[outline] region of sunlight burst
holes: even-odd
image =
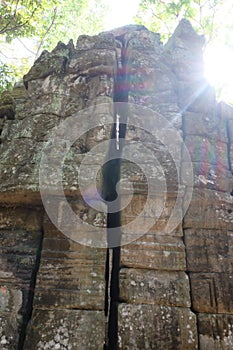
[[[219,100],[223,100],[229,103],[233,103],[233,49],[223,44],[215,45],[209,44],[206,49],[204,57],[205,63],[205,76],[211,85],[216,89],[217,97]],[[105,30],[110,30],[122,26],[134,23],[134,16],[136,15],[139,3],[139,0],[105,0],[106,4],[109,8],[108,15],[105,22]]]
[[[220,44],[218,45],[210,45],[206,48],[205,57],[205,73],[206,77],[212,86],[216,88],[218,99],[233,103],[233,49]]]
[[[130,24],[134,24],[133,17],[136,15],[139,4],[139,0],[117,0],[119,1],[111,0],[105,0],[106,4],[109,8],[109,13],[106,19],[105,26],[105,30],[111,30],[111,29]]]

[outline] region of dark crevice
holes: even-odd
[[[25,310],[25,312],[23,316],[22,324],[20,330],[19,339],[18,343],[17,350],[23,350],[26,337],[27,327],[30,320],[31,320],[33,308],[33,304],[34,294],[36,283],[37,275],[39,270],[41,258],[42,249],[44,233],[42,228],[41,236],[38,248],[36,254],[35,266],[32,272],[30,283]]]
[[[229,119],[226,124],[227,136],[227,155],[228,159],[229,171],[230,169],[231,173],[233,173],[233,169],[231,159],[231,151],[230,147],[231,143],[230,139],[231,140],[230,132],[229,123]]]
[[[183,241],[185,249],[185,253],[186,265],[187,268],[185,272],[188,278],[189,282],[189,286],[190,304],[191,302],[189,309],[190,307],[190,311],[196,316],[196,326],[197,334],[198,348],[196,349],[200,349],[200,337],[199,330],[198,315],[197,311],[194,309],[193,304],[193,299],[192,292],[191,281],[190,272],[188,269],[187,245],[186,243],[185,230],[187,229],[183,229]],[[182,222],[182,227],[184,227],[183,223]]]
[[[230,146],[231,141],[230,143],[231,138],[230,134],[229,119],[226,120],[226,124],[227,142],[227,154],[229,170],[232,172],[233,172],[233,170],[231,162],[231,158],[230,153],[231,155]],[[223,107],[222,103],[218,103],[217,108],[217,118],[218,116],[219,120],[222,120],[225,113],[227,113],[228,112],[224,111],[224,107]]]
[[[109,249],[107,249],[106,255],[105,272],[105,305],[104,309],[105,313],[105,317],[109,316],[108,315],[109,303],[109,290],[108,292],[109,281],[110,263],[110,258]]]
[[[120,255],[120,247],[115,247],[114,249],[113,247],[112,266],[111,276],[110,293],[110,302],[108,322],[108,336],[107,345],[106,349],[111,350],[109,349],[114,350],[118,349],[118,311],[119,289],[119,277]]]
[[[226,126],[225,124],[227,136],[227,158],[229,171],[230,171],[233,176],[233,166],[231,158],[231,137],[230,132],[229,119],[226,120]],[[217,117],[220,119],[218,120],[222,120],[224,116],[224,112],[222,103],[218,103],[217,108]],[[233,195],[233,189],[231,189],[230,194],[232,197]],[[228,210],[228,213],[231,214],[231,211]],[[225,113],[227,113],[226,111]]]
[[[117,194],[116,187],[120,179],[121,163],[123,144],[126,132],[127,111],[128,93],[128,85],[126,71],[126,63],[125,46],[123,40],[117,38],[122,42],[121,61],[118,67],[117,76],[115,82],[114,92],[115,112],[115,119],[112,131],[111,139],[116,140],[116,142],[111,142],[109,150],[109,161],[105,163],[103,171],[103,196],[106,201],[110,202],[118,199],[114,213],[108,210],[107,219],[107,240],[108,244],[106,262],[106,272],[105,279],[106,283],[105,296],[105,315],[107,318],[107,333],[104,348],[106,350],[118,350],[118,314],[119,292],[119,278],[121,243],[121,222],[120,199]],[[119,118],[119,133],[117,136],[117,118]],[[117,143],[117,137],[119,140],[119,147],[116,147]]]
[[[198,346],[197,349],[200,349],[200,336],[198,331],[199,329],[198,318],[198,314],[194,308],[193,305],[193,300],[191,282],[190,272],[188,266],[188,256],[186,238],[185,232],[187,229],[184,224],[184,215],[182,215],[183,219],[182,220],[182,232],[183,234],[181,238],[183,242],[185,251],[186,270],[184,271],[186,274],[188,278],[189,284],[189,289],[190,305],[189,310],[195,315],[196,319],[196,323],[197,339]],[[185,145],[185,139],[187,135],[186,136],[184,125],[184,117],[182,112],[182,121],[181,128],[183,136],[183,141]],[[182,145],[181,154],[181,159],[184,159],[184,145]],[[182,174],[183,161],[180,164],[180,174]],[[182,206],[182,210],[184,210],[183,204]],[[178,180],[181,181],[181,179]]]

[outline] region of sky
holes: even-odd
[[[214,45],[207,47],[205,54],[205,75],[211,85],[215,86],[222,91],[220,93],[223,100],[233,103],[233,48],[227,47],[223,44],[217,44],[219,45]]]
[[[233,102],[233,48],[227,48],[223,43],[219,43],[217,46],[209,45],[206,50],[204,55],[205,67],[205,76],[211,85],[217,86],[220,94],[219,98],[229,102]],[[125,25],[134,23],[133,18],[136,14],[139,2],[139,0],[105,0],[105,2],[111,9],[108,17],[105,24],[105,30],[108,30]],[[227,5],[233,0],[225,0],[223,4]],[[224,8],[222,12],[221,16],[224,16]]]
[[[105,30],[109,30],[118,27],[133,23],[133,18],[136,14],[139,2],[139,0],[105,0],[105,2],[110,8],[110,12],[105,24]]]
[[[218,45],[208,45],[204,56],[205,60],[205,75],[207,79],[213,86],[217,86],[219,91],[221,90],[220,98],[228,102],[233,102],[233,47],[227,47],[222,43],[218,43]],[[140,0],[104,0],[109,7],[109,14],[105,22],[105,30],[108,30],[125,25],[134,23],[133,17],[136,15],[138,6]],[[17,45],[17,50],[13,50],[15,54],[23,56],[23,55],[28,56],[29,54],[19,43],[15,43],[15,48]],[[232,20],[229,12],[227,17],[226,15],[227,11],[222,8],[222,14],[220,10],[219,16],[228,18],[231,22]],[[229,7],[229,1],[233,8],[232,0],[225,0],[223,4]]]

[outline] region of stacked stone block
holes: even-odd
[[[165,46],[161,44],[158,34],[152,33],[142,26],[127,26],[93,37],[81,36],[76,45],[59,43],[51,53],[44,51],[24,79],[24,85],[18,84],[11,93],[5,91],[0,102],[0,130],[1,136],[0,185],[0,350],[61,349],[101,349],[106,348],[112,331],[118,334],[115,349],[207,350],[232,349],[233,308],[232,301],[232,215],[233,109],[224,103],[217,103],[214,91],[203,77],[203,37],[197,35],[188,22],[183,20]],[[90,181],[97,172],[98,189],[102,190],[105,185],[98,169],[108,154],[116,115],[124,110],[127,126],[120,170],[120,191],[122,204],[126,203],[120,218],[122,243],[119,266],[114,266],[116,273],[106,285],[106,280],[111,273],[112,265],[106,262],[106,216],[92,208],[82,197],[80,185],[86,185],[88,194]],[[61,142],[57,148],[48,148],[53,130],[71,117],[75,120],[71,133],[86,130],[70,147],[64,160],[62,181],[65,197],[56,192],[58,178],[56,169],[48,163],[44,186],[57,210],[58,222],[66,222],[68,235],[60,231],[45,211],[40,195],[39,180],[41,158],[45,152],[52,163],[68,145],[66,130],[60,131]],[[119,286],[119,295],[114,300],[116,313],[114,328],[106,305],[111,303],[109,292],[112,282]],[[74,230],[73,222],[65,211],[65,198],[73,210],[84,222],[83,229]],[[79,173],[82,162],[88,154],[85,176],[81,179]],[[92,155],[92,149],[106,141],[102,154]],[[131,149],[135,162],[127,160],[127,147]],[[93,227],[90,237],[86,237],[85,224]],[[97,239],[95,233],[100,226],[105,234]],[[128,103],[126,108],[117,107],[116,102]],[[98,127],[92,128],[93,115]],[[185,153],[185,148],[189,153],[192,167]],[[191,199],[187,212],[186,203]],[[145,155],[145,147],[151,151]]]

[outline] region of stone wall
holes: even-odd
[[[217,103],[214,90],[203,77],[203,37],[198,36],[187,21],[182,20],[167,44],[163,46],[158,35],[141,26],[126,26],[94,37],[80,36],[75,47],[71,41],[67,46],[61,43],[50,53],[45,50],[24,78],[24,85],[18,84],[13,91],[3,93],[0,102],[0,134],[1,139],[0,186],[0,350],[85,349],[145,349],[178,350],[195,349],[206,350],[219,349],[230,350],[233,346],[233,287],[232,276],[233,192],[232,170],[233,150],[233,109],[223,102]],[[119,180],[121,205],[117,204],[115,213],[111,212],[111,203],[114,199],[115,187]],[[97,173],[97,187],[103,197],[97,197],[90,184]],[[76,213],[81,220],[81,224],[74,219]],[[53,213],[47,211],[48,206],[54,209]],[[72,210],[67,212],[67,202]],[[61,163],[61,154],[66,155]],[[64,193],[58,190],[60,184]]]

